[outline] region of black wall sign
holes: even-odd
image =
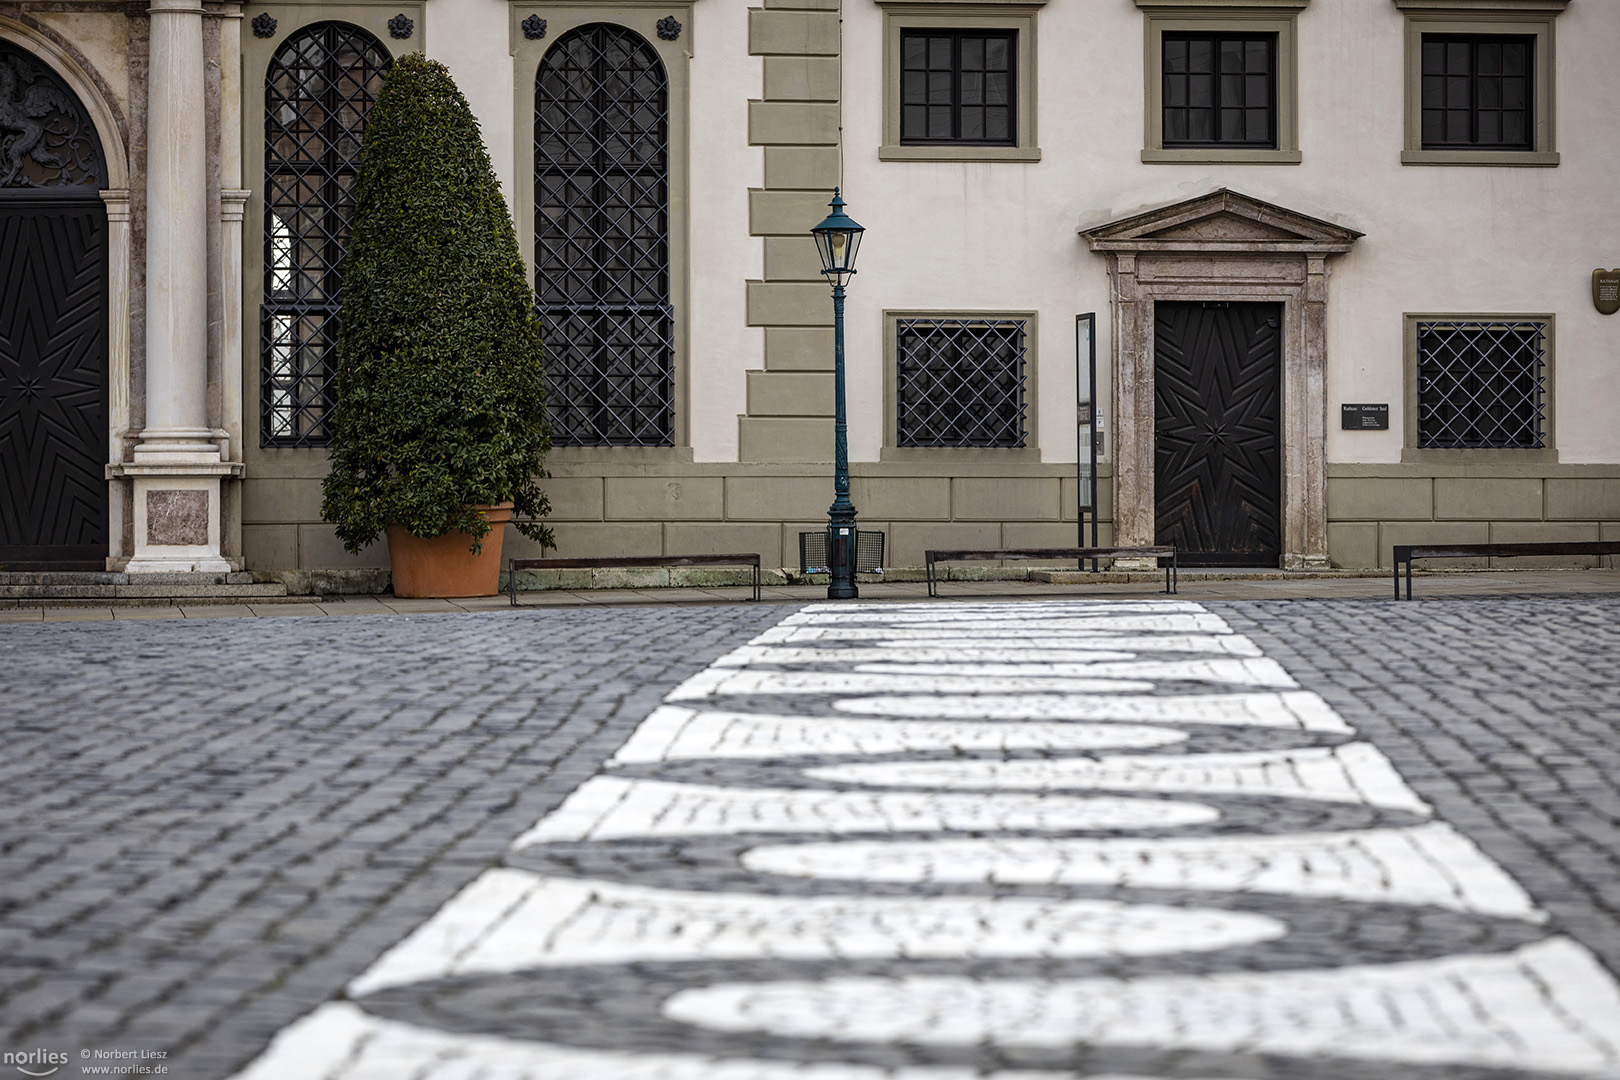
[[[1341,426],[1343,430],[1389,430],[1389,405],[1385,403],[1364,403],[1352,404],[1341,404]]]

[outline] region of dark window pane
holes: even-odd
[[[901,142],[912,144],[1014,144],[1013,92],[1015,35],[1011,32],[957,31],[904,31],[901,38],[903,59],[901,95]],[[906,108],[926,104],[926,109]]]
[[[1274,54],[1276,34],[1179,33],[1162,35],[1164,69],[1162,131],[1165,145],[1222,145],[1275,147],[1275,118],[1271,113],[1275,100]]]
[[[987,140],[1001,142],[1011,142],[1014,135],[1011,128],[1011,110],[1005,106],[994,106],[984,110],[985,115],[984,136]]]
[[[1418,323],[1417,406],[1418,445],[1427,448],[1536,448],[1544,445],[1546,323],[1500,324],[1473,322]]]
[[[985,102],[984,91],[984,74],[977,72],[964,72],[961,77],[960,103],[965,107],[981,105]],[[964,133],[964,138],[970,137]]]
[[[591,23],[569,32],[545,55],[536,80],[535,159],[537,284],[547,352],[548,411],[559,445],[670,445],[673,440],[673,309],[670,302],[667,85],[661,61],[644,39],[621,27]]]
[[[1423,111],[1422,145],[1429,148],[1468,147],[1533,150],[1531,137],[1530,62],[1533,38],[1492,35],[1425,35],[1423,45],[1425,75],[1421,87]],[[1443,75],[1435,71],[1434,59],[1443,53]]]
[[[898,443],[903,446],[967,447],[1022,447],[1025,442],[1025,322],[1020,320],[905,319],[897,323],[896,388]]]
[[[379,42],[363,30],[343,23],[329,22],[306,26],[277,50],[267,70],[265,85],[265,128],[264,303],[261,309],[261,446],[327,446],[333,395],[338,314],[341,304],[341,269],[354,209],[353,188],[366,119],[391,59]]]

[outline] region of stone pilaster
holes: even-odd
[[[764,327],[765,369],[748,372],[748,414],[739,418],[740,460],[747,462],[823,462],[832,460],[833,350],[831,298],[809,230],[826,216],[833,189],[840,181],[841,24],[838,0],[765,0],[765,7],[749,10],[749,52],[763,57],[763,99],[750,102],[749,141],[764,148],[764,188],[750,190],[750,230],[764,245],[763,280],[747,282],[748,323]]]
[[[153,0],[150,13],[150,58],[147,93],[149,111],[146,190],[146,379],[145,424],[129,463],[116,467],[119,474],[133,478],[134,552],[125,569],[130,572],[227,571],[234,568],[222,555],[222,478],[240,475],[241,465],[224,459],[219,442],[226,433],[208,423],[208,243],[210,216],[203,9],[193,0]]]

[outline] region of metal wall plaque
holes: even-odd
[[[1599,269],[1593,271],[1593,302],[1598,311],[1606,316],[1620,311],[1620,269],[1603,270]]]
[[[1341,407],[1341,429],[1346,430],[1389,430],[1389,403],[1343,403]]]

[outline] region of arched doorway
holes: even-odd
[[[105,472],[108,417],[108,219],[99,193],[107,184],[105,157],[92,120],[68,84],[37,57],[10,42],[0,40],[0,569],[103,569],[108,551],[108,498]]]

